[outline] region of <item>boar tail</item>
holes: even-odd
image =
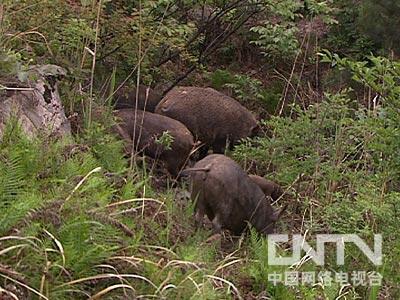
[[[188,176],[192,174],[194,172],[204,172],[204,177],[206,176],[206,172],[207,174],[211,169],[211,164],[210,164],[205,167],[201,168],[188,168],[182,171],[181,174],[183,176]]]

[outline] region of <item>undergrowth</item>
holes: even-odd
[[[278,227],[281,232],[303,233],[307,236],[317,233],[357,233],[371,245],[374,233],[382,233],[384,242],[384,265],[374,268],[356,247],[346,247],[345,266],[337,266],[335,262],[335,249],[328,247],[325,267],[316,267],[312,261],[306,259],[291,267],[268,265],[268,241],[254,232],[239,238],[208,239],[208,229],[195,230],[192,222],[193,204],[179,194],[180,188],[156,189],[150,175],[137,165],[132,168],[123,154],[123,145],[101,125],[96,123],[74,139],[56,140],[28,139],[21,132],[17,122],[9,122],[0,146],[1,202],[0,274],[4,286],[10,293],[47,299],[121,298],[208,299],[259,297],[298,299],[333,298],[345,295],[347,299],[367,298],[374,299],[388,291],[395,296],[398,282],[398,250],[398,239],[394,238],[399,220],[397,210],[399,193],[393,183],[397,182],[399,173],[392,167],[397,161],[382,160],[378,140],[392,130],[386,125],[379,130],[375,127],[380,117],[379,113],[370,114],[352,102],[345,92],[337,95],[327,95],[326,100],[306,111],[294,110],[295,118],[283,117],[272,118],[266,125],[272,132],[271,138],[259,138],[245,142],[234,151],[233,156],[247,164],[257,161],[257,173],[266,173],[285,187],[289,196],[285,196],[290,205],[290,214],[286,214]],[[373,288],[328,283],[318,274],[313,284],[302,284],[289,287],[271,282],[271,274],[285,274],[289,272],[316,272],[320,275],[333,270],[350,273],[354,270],[376,271],[384,276],[384,287],[380,292]],[[284,255],[290,248],[281,244],[279,252]]]

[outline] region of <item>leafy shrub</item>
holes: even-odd
[[[210,75],[211,84],[214,88],[219,89],[227,88],[231,90],[234,97],[246,106],[251,107],[251,104],[258,104],[270,113],[274,112],[279,102],[281,95],[281,88],[278,83],[268,88],[265,88],[260,80],[251,77],[251,76],[243,74],[233,74],[226,70],[218,69]]]
[[[333,9],[330,1],[304,1],[304,3],[293,0],[287,0],[283,1],[268,1],[266,5],[267,11],[265,19],[263,24],[251,27],[250,31],[257,33],[257,37],[250,42],[260,47],[262,54],[271,59],[276,60],[286,60],[289,58],[294,58],[300,50],[298,21],[301,19],[311,20],[317,17],[321,19],[326,24],[334,24],[337,22],[333,17]]]
[[[325,47],[330,49],[336,53],[353,57],[355,59],[363,59],[372,52],[376,52],[376,46],[373,41],[360,30],[359,26],[357,26],[356,21],[359,15],[360,6],[354,4],[354,1],[335,1],[336,12],[335,15],[338,23],[331,26],[328,36],[322,42]]]
[[[400,25],[400,5],[397,1],[385,0],[381,1],[365,0],[360,6],[360,12],[357,20],[357,24],[362,32],[372,39],[377,44],[381,47],[389,51],[393,51],[398,54],[400,53],[398,50],[400,47],[400,37],[399,39],[400,31],[399,27]]]
[[[294,190],[290,197],[295,211],[313,211],[312,219],[308,220],[303,216],[303,222],[309,232],[357,233],[368,241],[374,233],[381,233],[387,249],[393,249],[396,242],[388,238],[398,231],[395,227],[400,217],[396,212],[399,204],[398,184],[400,180],[400,170],[398,150],[400,146],[399,125],[399,69],[398,62],[379,57],[370,56],[368,61],[354,61],[326,52],[322,60],[350,72],[354,80],[368,87],[372,94],[369,107],[361,106],[359,102],[351,99],[347,89],[337,94],[325,94],[324,100],[320,103],[312,105],[305,111],[293,107],[294,117],[274,117],[265,123],[269,130],[270,136],[246,141],[235,148],[234,156],[243,162],[256,161],[259,172],[265,173],[275,180]],[[389,250],[384,269],[378,269],[392,285],[396,280],[395,267],[390,267],[398,258],[398,253],[394,253]],[[350,249],[351,255],[345,266],[349,266],[351,258],[358,257],[357,264],[361,270],[372,268],[356,249]]]
[[[268,57],[294,57],[299,49],[299,43],[296,36],[297,28],[292,24],[288,25],[272,24],[267,24],[264,26],[259,26],[251,28],[251,30],[259,35],[258,39],[251,42],[258,46],[262,48],[262,54]]]

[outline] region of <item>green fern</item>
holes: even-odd
[[[0,161],[0,207],[3,208],[11,204],[10,202],[14,201],[23,193],[25,185],[25,178],[24,169],[21,163],[22,158],[17,156],[11,159],[4,159],[4,161]]]
[[[2,212],[0,216],[0,233],[6,232],[21,219],[31,210],[37,208],[41,201],[41,197],[37,193],[38,189],[37,178],[39,156],[40,152],[35,141],[31,141],[26,138],[22,132],[17,122],[13,118],[6,126],[0,145],[0,211]]]
[[[91,275],[95,273],[94,266],[101,263],[107,256],[111,254],[112,249],[116,247],[118,240],[106,240],[107,235],[110,237],[115,236],[115,229],[110,228],[105,225],[95,221],[87,219],[82,216],[78,216],[77,218],[71,219],[59,229],[59,239],[63,246],[65,251],[66,263],[67,268],[73,272],[78,277]]]

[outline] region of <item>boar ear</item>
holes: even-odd
[[[282,215],[286,210],[288,206],[288,204],[286,204],[283,208],[278,211],[274,212],[272,218],[273,221],[276,222],[280,219]]]

